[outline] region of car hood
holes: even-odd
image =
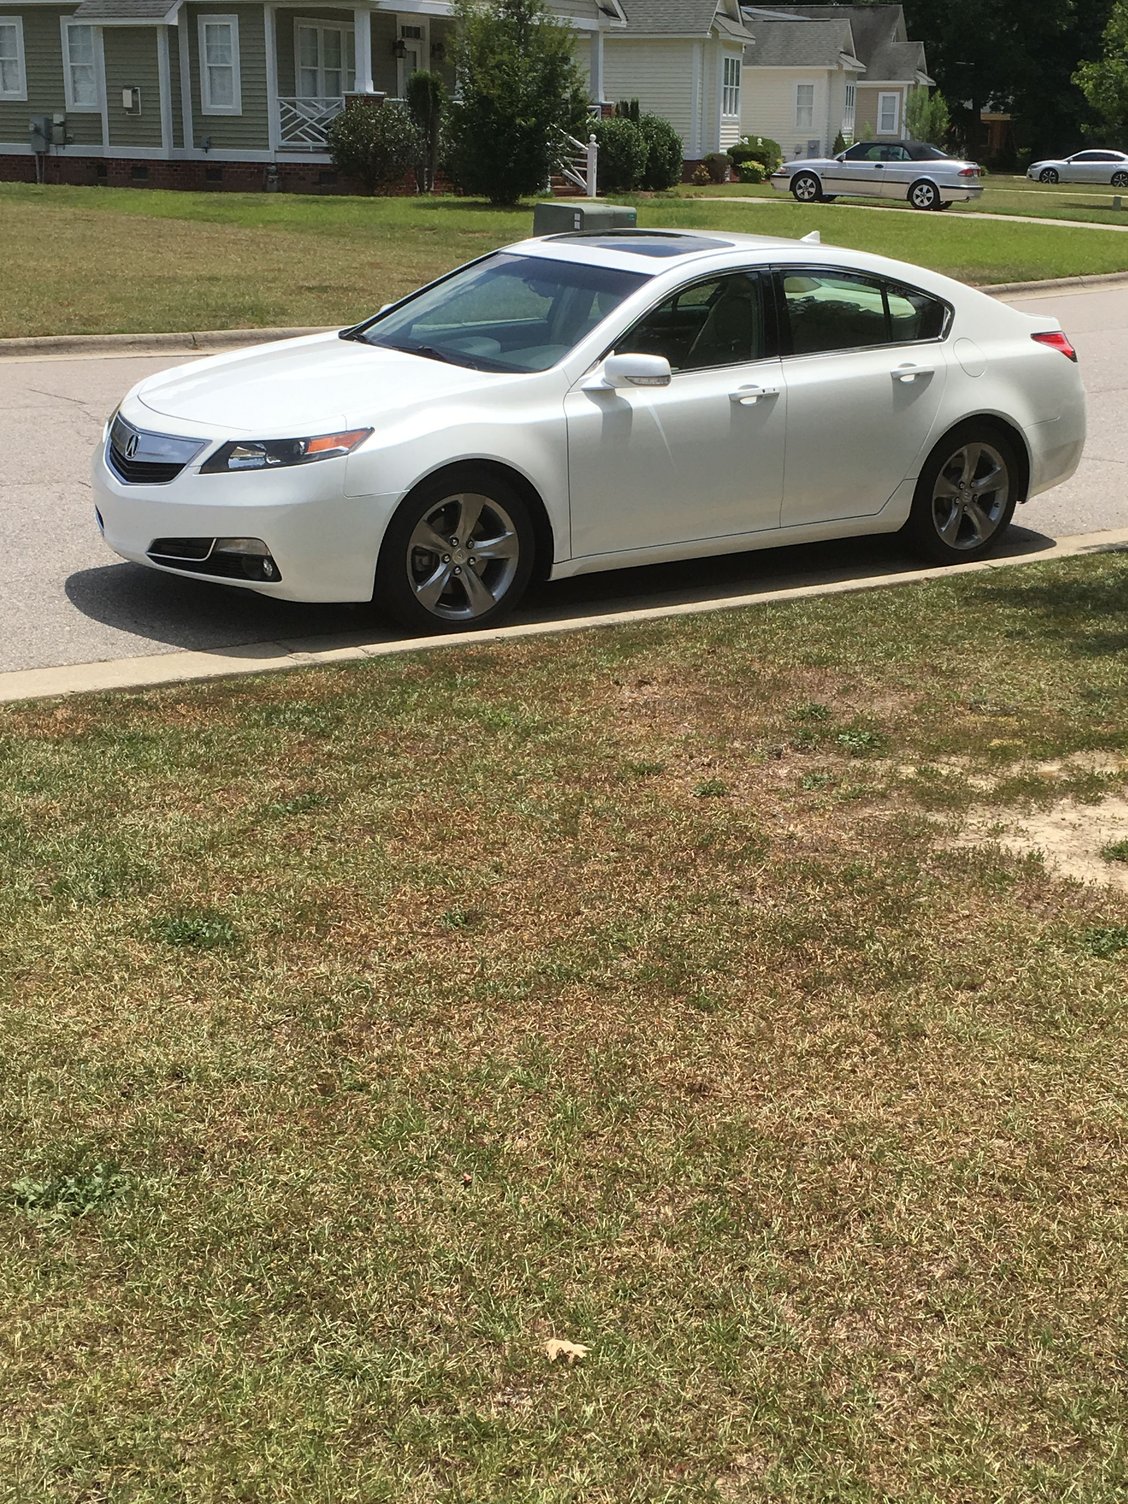
[[[498,382],[499,376],[340,338],[335,332],[262,345],[163,371],[140,384],[133,396],[151,412],[187,425],[260,437],[300,437],[355,426],[368,426],[389,412],[444,397],[475,392]]]

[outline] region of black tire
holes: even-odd
[[[831,204],[837,201],[837,195],[832,195],[824,194],[820,197],[823,203]]]
[[[1059,180],[1059,174],[1055,169],[1049,168],[1044,168],[1039,175],[1039,182],[1050,184],[1056,184]]]
[[[1012,518],[1018,496],[1019,465],[1013,442],[991,425],[973,420],[952,430],[932,452],[921,471],[904,532],[917,551],[931,561],[946,564],[968,562],[986,556],[997,547]]]
[[[376,571],[374,603],[409,630],[439,633],[471,630],[491,626],[517,607],[534,569],[535,533],[527,505],[514,486],[486,469],[469,465],[421,483],[403,502],[385,532]]]
[[[822,201],[821,182],[815,174],[803,171],[793,176],[790,187],[793,196],[798,203],[807,204]]]
[[[1118,171],[1111,176],[1111,185],[1115,187],[1122,188],[1128,187],[1128,172],[1122,171]]]
[[[916,209],[930,211],[937,209],[941,202],[939,191],[933,183],[927,180],[918,180],[909,187],[907,198],[910,205]]]

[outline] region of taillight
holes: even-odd
[[[1040,333],[1035,333],[1031,336],[1033,340],[1057,350],[1076,364],[1078,358],[1075,350],[1065,333],[1060,330]]]
[[[969,166],[959,170],[958,175],[962,177],[979,177],[979,170],[978,166]]]

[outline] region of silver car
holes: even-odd
[[[1100,183],[1122,188],[1128,187],[1128,153],[1103,149],[1086,149],[1063,159],[1048,159],[1032,163],[1026,174],[1029,179],[1049,184],[1064,182]]]
[[[905,202],[920,210],[945,209],[951,202],[977,199],[982,193],[979,164],[951,157],[931,144],[912,141],[892,142],[859,141],[832,158],[799,160],[783,164],[769,179],[775,191],[791,193],[800,203],[829,202],[840,196],[877,197]]]

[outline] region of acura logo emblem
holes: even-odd
[[[139,445],[139,435],[136,433],[132,433],[127,442],[124,453],[127,459],[133,459],[137,452]]]

